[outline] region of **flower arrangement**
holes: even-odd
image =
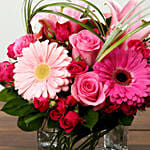
[[[119,124],[124,125],[130,125],[132,122],[137,111],[145,110],[150,104],[150,78],[149,74],[150,70],[149,60],[150,56],[149,40],[148,35],[150,31],[150,22],[142,19],[149,14],[141,15],[148,7],[142,9],[141,4],[145,1],[133,0],[129,0],[125,7],[121,8],[114,0],[107,0],[106,4],[110,9],[111,13],[102,13],[98,7],[89,1],[85,0],[76,0],[61,2],[43,4],[44,0],[36,1],[36,4],[33,4],[34,0],[24,0],[24,12],[27,34],[15,40],[13,44],[9,45],[7,55],[13,62],[4,61],[0,63],[0,83],[4,88],[0,93],[0,100],[6,103],[1,110],[13,116],[18,116],[18,127],[25,131],[32,131],[42,129],[44,124],[48,128],[52,128],[57,129],[59,138],[63,138],[66,140],[59,140],[58,149],[69,150],[82,138],[89,135],[89,138],[76,149],[84,150],[86,147],[93,150],[101,137]],[[94,13],[97,12],[99,16]]]

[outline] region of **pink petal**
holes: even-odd
[[[120,16],[121,8],[117,2],[111,0],[107,0],[107,4],[109,7],[111,11],[112,19],[112,20],[111,24],[115,26],[118,24]]]

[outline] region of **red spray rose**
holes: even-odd
[[[122,103],[120,109],[122,110],[124,114],[128,115],[132,115],[136,113],[137,111],[137,107],[128,105],[128,104],[123,103],[123,105]]]
[[[143,43],[141,42],[143,41],[137,40],[130,40],[128,43],[128,47],[134,50],[138,53],[141,53],[146,60],[150,55],[150,50],[145,47],[147,46]]]
[[[3,61],[5,62],[1,62],[0,65],[0,82],[9,82],[13,81],[13,77],[14,73],[13,74],[14,64],[11,64],[7,61]]]
[[[64,115],[66,111],[66,105],[63,99],[59,99],[61,100],[57,100],[57,103],[55,109],[50,112],[50,115],[51,119],[56,121],[60,120],[60,117],[61,119]]]
[[[77,104],[77,100],[71,95],[67,97],[66,101],[66,105],[71,106],[73,106]]]
[[[70,111],[64,116],[65,117],[60,119],[60,123],[61,129],[62,127],[65,131],[66,132],[68,133],[72,131],[76,126],[79,122],[82,122],[82,120],[79,116],[78,113],[71,111]]]
[[[150,97],[147,97],[145,100],[145,105],[146,107],[150,107]]]
[[[115,103],[111,103],[109,99],[107,99],[105,105],[103,109],[104,112],[107,113],[117,112],[120,107],[121,106]]]
[[[18,57],[22,56],[22,52],[23,48],[29,47],[30,43],[34,43],[35,42],[35,38],[34,35],[30,34],[28,34],[26,35],[21,37],[17,39],[16,40],[16,41],[7,48],[8,52],[8,54],[7,52],[8,57],[15,59]]]
[[[67,68],[68,71],[71,75],[71,77],[76,77],[74,76],[79,75],[85,72],[87,72],[89,67],[88,66],[84,61],[80,60],[78,61],[72,61],[71,64],[69,64]]]
[[[57,121],[65,114],[63,113],[62,113],[58,110],[60,109],[55,109],[51,111],[50,114],[50,118],[55,121]]]
[[[12,45],[11,43],[7,49],[8,50],[7,54],[9,58],[17,59],[15,57],[14,49],[13,48],[15,44],[14,42]]]
[[[48,110],[49,106],[49,98],[45,98],[41,96],[42,97],[37,98],[35,97],[33,101],[34,105],[34,107],[40,111],[41,112],[46,112],[44,111]]]

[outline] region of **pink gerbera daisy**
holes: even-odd
[[[108,96],[110,97],[110,101],[113,103],[121,104],[124,102],[128,104],[129,105],[140,106],[144,101],[143,97],[147,97],[149,93],[148,88],[150,84],[149,68],[147,64],[147,60],[142,58],[144,57],[143,56],[129,49],[128,51],[123,51],[125,50],[117,48],[114,50],[104,58],[101,62],[97,62],[93,67],[94,71],[99,74],[101,81],[109,85],[108,92]]]
[[[39,96],[54,98],[56,95],[56,93],[61,91],[62,90],[68,90],[68,88],[69,80],[67,79],[70,75],[67,70],[66,68],[70,63],[72,59],[67,55],[68,51],[63,47],[62,46],[58,47],[58,44],[54,42],[48,45],[48,41],[41,42],[41,43],[38,41],[33,44],[32,45],[31,43],[29,48],[24,48],[23,51],[23,56],[19,58],[18,57],[18,61],[15,65],[14,74],[15,72],[14,79],[15,89],[17,89],[20,96],[21,95],[25,98],[23,99],[31,100],[35,97],[41,97]]]

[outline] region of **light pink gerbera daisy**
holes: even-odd
[[[108,92],[108,96],[110,96],[110,101],[113,103],[121,104],[125,102],[129,105],[139,106],[144,102],[144,98],[142,97],[147,97],[149,93],[148,88],[150,84],[149,68],[147,64],[147,60],[142,58],[144,57],[143,56],[129,49],[128,51],[123,51],[125,50],[117,48],[114,50],[104,58],[101,62],[97,62],[94,66],[93,68],[96,73],[100,76],[101,81],[109,85]]]
[[[58,47],[58,44],[54,42],[48,45],[48,41],[41,42],[41,43],[38,41],[33,44],[32,45],[31,43],[29,48],[24,48],[23,51],[23,57],[19,58],[18,57],[18,61],[15,65],[14,74],[15,72],[14,79],[15,89],[19,90],[18,91],[18,94],[23,96],[25,98],[23,99],[31,100],[35,97],[41,97],[39,96],[54,98],[56,95],[56,93],[61,91],[62,90],[68,90],[68,88],[69,80],[67,79],[70,75],[67,70],[66,68],[70,63],[72,59],[72,58],[67,55],[68,51],[63,47],[62,46]]]

